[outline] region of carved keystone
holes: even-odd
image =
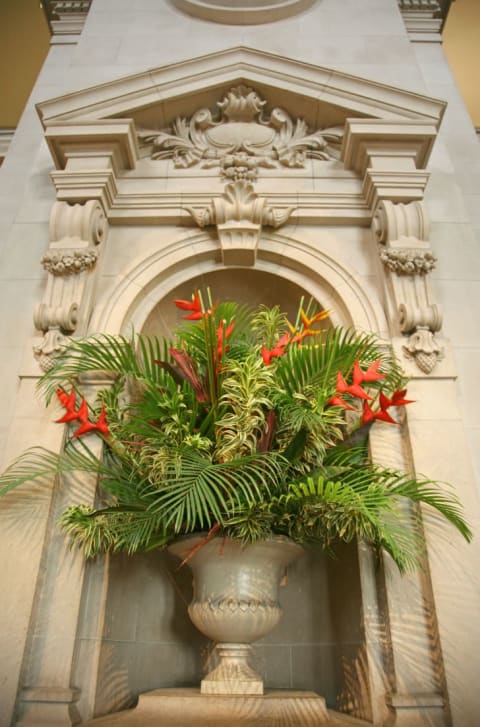
[[[251,266],[255,264],[257,247],[263,225],[277,228],[286,222],[295,208],[277,209],[267,204],[267,200],[258,196],[250,183],[242,180],[226,185],[224,193],[221,197],[212,199],[209,207],[201,208],[185,207],[200,227],[216,225],[221,247],[223,264],[228,265],[236,265]]]

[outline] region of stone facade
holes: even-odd
[[[474,186],[480,175],[479,143],[443,56],[437,24],[405,25],[396,0],[320,0],[298,4],[297,13],[268,23],[244,15],[240,24],[223,25],[190,13],[197,3],[138,0],[92,0],[87,17],[66,40],[57,35],[0,171],[0,299],[3,395],[0,416],[0,454],[4,465],[30,444],[60,448],[63,434],[35,395],[35,383],[68,338],[94,332],[162,332],[176,322],[170,299],[188,296],[196,284],[211,284],[217,294],[289,306],[304,291],[332,310],[332,322],[374,331],[392,343],[411,378],[409,393],[418,403],[409,408],[401,428],[376,427],[371,436],[373,458],[454,483],[475,529],[479,521],[480,396],[476,382],[480,345],[477,309],[480,297],[479,206]],[[96,482],[72,477],[61,483],[46,482],[11,495],[1,508],[2,662],[0,725],[70,725],[129,706],[139,693],[158,687],[197,685],[208,645],[187,621],[184,605],[190,587],[188,573],[176,574],[165,553],[84,564],[79,554],[67,550],[54,522],[69,502],[94,501]],[[480,671],[478,541],[468,546],[425,514],[429,558],[423,571],[401,579],[387,560],[379,571],[366,547],[349,548],[332,564],[316,553],[295,565],[284,596],[285,622],[257,648],[257,658],[271,688],[310,689],[325,696],[328,703],[372,724],[477,726],[480,707],[477,684]],[[416,13],[412,3],[403,3],[402,12]]]

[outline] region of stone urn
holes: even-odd
[[[197,628],[215,642],[220,663],[201,682],[201,694],[263,694],[263,679],[249,664],[251,643],[263,637],[279,623],[282,613],[278,598],[278,588],[288,565],[303,553],[303,548],[287,538],[279,536],[245,545],[239,540],[217,537],[207,541],[205,533],[185,538],[169,546],[169,551],[187,562],[193,573],[194,595],[188,610],[190,618]]]

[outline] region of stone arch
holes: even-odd
[[[208,233],[202,231],[176,240],[147,256],[143,255],[134,260],[124,272],[118,276],[112,288],[107,289],[99,300],[90,325],[90,331],[115,334],[142,330],[148,317],[155,306],[181,284],[203,275],[207,278],[211,272],[233,269],[223,266],[218,260],[218,244]],[[293,283],[331,310],[332,323],[386,335],[386,320],[379,301],[372,298],[359,275],[322,250],[313,248],[307,243],[295,237],[274,233],[263,235],[259,245],[255,270],[277,276]],[[239,271],[253,269],[237,267]]]

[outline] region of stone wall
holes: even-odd
[[[358,123],[350,128],[350,161],[309,162],[303,171],[261,172],[254,190],[278,207],[296,206],[287,226],[260,238],[256,268],[268,275],[284,275],[328,305],[334,302],[336,321],[370,327],[390,337],[400,352],[404,342],[395,311],[401,297],[394,280],[383,287],[384,274],[370,226],[376,205],[386,200],[394,205],[421,200],[425,179],[420,154],[428,160],[426,118],[441,117],[443,108],[429,97],[449,101],[427,166],[426,207],[431,220],[430,234],[415,231],[417,243],[429,243],[437,260],[428,294],[445,311],[440,343],[445,355],[428,374],[406,359],[415,406],[408,413],[403,439],[394,434],[373,441],[374,452],[456,485],[473,525],[478,525],[480,425],[476,378],[480,341],[478,318],[480,257],[477,253],[480,223],[475,185],[480,173],[478,142],[436,38],[411,43],[395,0],[319,0],[295,16],[271,24],[221,25],[187,15],[172,3],[153,0],[94,0],[80,37],[56,37],[0,171],[0,311],[2,394],[0,417],[0,453],[6,463],[28,445],[61,446],[62,433],[34,393],[40,369],[31,349],[43,341],[32,321],[33,309],[48,295],[47,274],[40,262],[50,244],[60,241],[70,222],[51,222],[56,193],[60,206],[94,199],[109,219],[111,233],[102,241],[96,293],[82,288],[87,313],[76,331],[156,327],[154,309],[176,288],[203,274],[206,279],[220,266],[219,245],[211,229],[199,230],[180,196],[188,192],[190,205],[202,209],[225,188],[216,170],[183,173],[169,162],[158,177],[148,157],[128,161],[99,146],[104,159],[92,168],[93,146],[86,162],[78,132],[73,157],[62,161],[62,154],[71,153],[70,140],[47,118],[98,118],[102,104],[126,103],[109,132],[113,138],[130,105],[137,127],[153,120],[137,101],[147,68],[154,70],[147,108],[165,109],[184,61],[218,52],[224,75],[214,79],[215,60],[200,61],[184,83],[185,94],[174,101],[186,116],[229,87],[227,50],[244,46],[276,57],[259,59],[270,75],[245,55],[243,72],[273,94],[275,70],[284,57],[304,65],[303,71],[279,71],[276,105],[290,104],[289,114],[299,116],[322,110],[331,118],[313,118],[313,126],[344,123],[343,99]],[[0,542],[2,598],[2,725],[9,725],[17,701],[16,724],[68,724],[122,706],[139,692],[157,685],[153,671],[158,660],[162,686],[193,684],[199,674],[198,649],[203,644],[183,622],[181,639],[162,634],[162,653],[153,652],[155,616],[149,606],[160,586],[152,581],[154,555],[139,559],[138,572],[122,558],[85,569],[78,555],[67,552],[55,529],[56,512],[80,491],[83,497],[93,497],[95,482],[59,486],[47,483],[10,497],[3,508]],[[429,522],[429,571],[402,581],[387,568],[384,584],[378,584],[367,552],[346,558],[363,623],[352,631],[347,611],[334,622],[327,616],[319,633],[312,627],[303,651],[296,648],[295,620],[260,651],[270,685],[317,689],[352,710],[342,690],[347,680],[339,665],[352,643],[359,671],[352,668],[350,681],[365,673],[367,704],[353,705],[354,711],[380,725],[393,708],[398,723],[410,727],[426,713],[438,724],[448,724],[449,710],[455,727],[475,727],[478,715],[479,655],[477,545],[467,546]],[[376,174],[368,175],[362,149],[383,131],[362,126],[363,115],[393,120],[403,107],[403,124],[424,114],[422,131],[409,131],[417,146],[408,158],[405,125],[401,129],[403,162],[394,171],[385,156],[371,162]],[[122,583],[131,583],[130,600],[144,587],[150,615],[141,628],[121,598]],[[338,608],[343,588],[337,572],[326,577],[330,608]],[[390,665],[380,664],[386,627],[390,630]],[[388,196],[379,180],[396,172],[395,193]],[[322,74],[327,80],[309,96],[307,85]],[[355,652],[360,629],[367,645],[364,655]],[[47,130],[48,147],[34,104],[38,102]],[[127,213],[109,199],[128,198]],[[155,206],[163,193],[171,195],[160,212]],[[177,659],[170,681],[165,665]],[[96,245],[93,234],[81,237],[88,246]],[[94,85],[95,91],[78,96],[73,93]],[[137,73],[118,87],[110,82]],[[386,230],[387,247],[396,237]],[[166,601],[175,618],[177,605]],[[367,114],[368,97],[376,108]]]

